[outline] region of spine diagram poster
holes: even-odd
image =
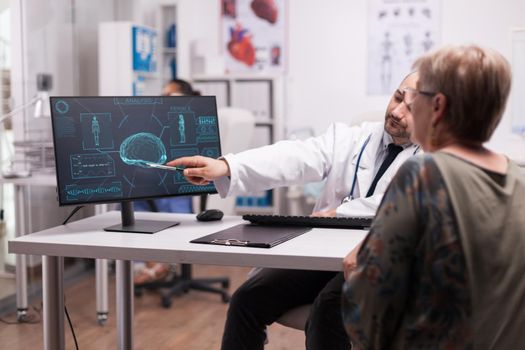
[[[271,73],[284,71],[286,54],[286,35],[287,17],[286,0],[221,0],[222,14],[222,45],[226,58],[225,67],[227,72],[232,73],[260,72]]]
[[[368,27],[368,60],[367,91],[369,95],[390,95],[397,87],[403,77],[408,74],[414,61],[421,55],[437,46],[440,41],[441,0],[371,0],[369,4]]]

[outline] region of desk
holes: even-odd
[[[4,178],[0,176],[0,185],[7,184],[14,184],[16,201],[15,216],[15,236],[18,237],[28,234],[32,228],[31,217],[31,206],[27,205],[29,198],[27,190],[29,186],[40,186],[56,188],[56,175],[35,174],[29,177],[21,178]],[[107,319],[108,315],[108,260],[96,260],[96,289],[97,311],[97,320],[99,324],[103,325]],[[18,254],[16,257],[16,291],[17,317],[18,321],[22,321],[26,317],[28,306],[27,281],[27,263],[25,254]],[[101,212],[104,210],[97,206],[96,211]],[[26,216],[28,221],[26,226]]]
[[[342,269],[342,258],[366,236],[366,230],[315,229],[270,249],[224,246],[188,243],[192,239],[218,231],[245,222],[238,216],[227,216],[221,221],[203,223],[197,222],[193,214],[135,213],[136,219],[144,219],[170,221],[180,221],[179,225],[151,235],[145,234],[106,232],[101,229],[120,222],[120,213],[115,211],[17,238],[8,242],[10,253],[43,255],[44,311],[43,319],[45,349],[64,349],[64,308],[62,279],[63,257],[67,256],[89,258],[117,260],[117,313],[118,349],[132,349],[133,300],[131,260],[150,260],[173,263],[208,264],[236,266],[259,266],[264,267],[337,271]]]

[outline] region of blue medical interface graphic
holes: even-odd
[[[110,154],[97,153],[93,154],[75,154],[70,156],[71,172],[72,179],[81,179],[107,177],[111,177],[115,176],[115,163],[109,155]]]
[[[58,100],[55,104],[55,108],[59,113],[63,114],[67,113],[69,109],[69,105],[65,101],[61,100]]]
[[[180,172],[151,168],[147,163],[165,164],[167,161],[184,156],[200,155],[216,158],[220,156],[220,143],[215,98],[203,96],[195,97],[174,96],[168,97],[53,97],[51,102],[54,140],[58,178],[60,204],[74,204],[94,202],[104,202],[215,192],[213,184],[202,186],[189,184]]]

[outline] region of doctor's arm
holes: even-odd
[[[357,127],[350,128],[343,124],[332,124],[324,134],[304,140],[281,141],[271,145],[249,150],[235,154],[228,154],[221,157],[221,163],[212,162],[210,158],[196,156],[180,158],[168,163],[173,166],[184,166],[188,168],[201,168],[198,170],[186,169],[184,174],[193,184],[205,184],[210,181],[214,181],[215,186],[221,197],[251,193],[291,185],[300,185],[311,182],[321,181],[329,172],[332,165],[336,148],[343,140],[357,138],[361,129]]]
[[[206,157],[188,157],[177,159],[167,164],[172,165],[185,166],[189,168],[202,168],[196,171],[189,169],[185,170],[184,175],[195,184],[203,184],[209,181],[214,181],[215,186],[222,197],[252,193],[289,185],[299,185],[311,182],[321,181],[331,169],[334,153],[334,148],[340,138],[352,136],[351,133],[358,133],[359,129],[352,130],[335,124],[330,126],[324,134],[304,140],[287,140],[278,142],[274,144],[233,154],[228,154],[221,157],[223,162],[218,168]],[[228,166],[228,170],[224,169],[224,165]]]

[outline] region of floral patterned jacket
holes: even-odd
[[[472,332],[471,328],[472,307],[467,270],[457,225],[449,196],[442,176],[431,154],[411,158],[405,162],[393,180],[384,197],[373,225],[358,255],[357,269],[351,273],[343,288],[343,321],[355,349],[472,349]]]

